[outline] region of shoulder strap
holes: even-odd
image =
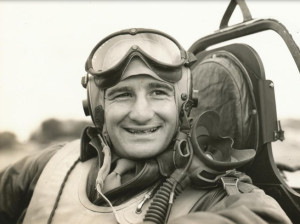
[[[191,212],[193,210],[192,209],[199,200],[206,195],[207,191],[207,190],[196,189],[191,187],[187,187],[176,199],[172,208],[169,221],[170,220],[172,220],[180,216],[185,215]]]
[[[222,182],[223,186],[229,196],[230,195],[242,193],[248,193],[252,191],[253,189],[258,188],[254,186],[254,185],[240,181],[239,182],[239,178],[235,177],[229,177],[225,176],[220,178]]]
[[[55,204],[58,193],[66,175],[76,160],[78,160],[80,153],[80,140],[77,140],[67,144],[56,153],[49,161],[45,167],[39,179],[35,188],[24,219],[24,223],[31,223],[32,219],[42,221],[39,223],[44,223],[48,222],[42,218],[48,218]],[[43,217],[39,217],[38,214],[43,214]],[[49,214],[48,216],[44,216],[44,214]]]

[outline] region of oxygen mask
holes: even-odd
[[[207,187],[216,186],[221,178],[221,177],[233,175],[235,174],[237,168],[242,166],[249,162],[254,158],[256,153],[254,149],[236,149],[232,148],[234,142],[232,138],[228,136],[219,136],[220,128],[220,118],[218,113],[214,111],[206,111],[196,118],[191,129],[191,142],[196,159],[194,163],[191,167],[192,172],[190,176],[192,182],[198,186]]]

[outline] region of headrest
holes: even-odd
[[[199,91],[198,98],[198,107],[191,110],[191,117],[196,117],[208,110],[215,111],[220,115],[220,136],[230,136],[234,141],[233,147],[237,149],[255,148],[256,144],[252,137],[256,134],[255,132],[256,118],[253,114],[254,104],[252,94],[252,85],[247,71],[242,64],[234,55],[227,51],[219,50],[208,54],[192,68],[193,82],[193,88]]]

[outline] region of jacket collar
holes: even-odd
[[[84,162],[100,154],[101,155],[101,148],[102,150],[101,144],[98,138],[97,137],[97,133],[98,135],[96,128],[90,127],[86,127],[82,133],[81,140],[80,158],[81,162]],[[102,156],[97,156],[100,157],[102,158]]]
[[[94,157],[98,156],[98,165],[100,168],[103,162],[103,158],[102,147],[99,139],[97,135],[99,134],[96,128],[92,127],[86,127],[83,132],[82,134],[81,141],[81,147],[80,158],[81,162],[84,162]],[[164,152],[160,155],[157,156],[155,160],[156,160],[159,166],[160,173],[164,176],[166,177],[170,175],[175,168],[173,161],[173,150],[170,148]],[[117,157],[113,152],[112,155],[112,162],[117,159]]]

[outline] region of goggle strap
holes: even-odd
[[[198,60],[196,56],[191,52],[187,51],[186,54],[187,52],[187,65],[189,65],[189,66],[196,62]]]

